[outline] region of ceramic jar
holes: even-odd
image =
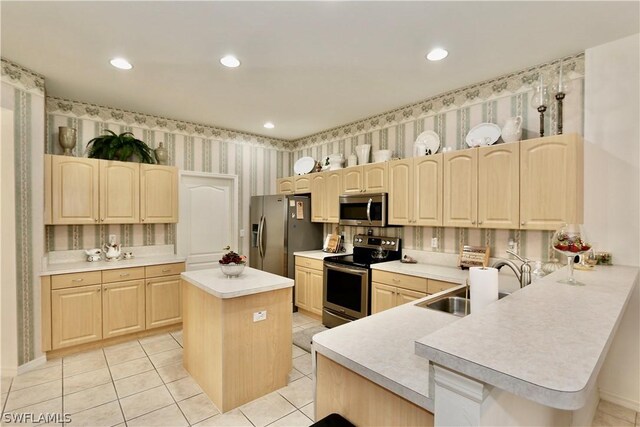
[[[158,163],[158,164],[163,165],[167,165],[168,158],[168,154],[167,150],[163,147],[163,142],[159,142],[159,147],[154,150],[155,156]]]
[[[504,142],[515,142],[520,140],[522,135],[522,116],[515,116],[507,119],[501,133]]]
[[[59,145],[64,149],[63,155],[68,156],[73,156],[72,151],[76,144],[77,131],[73,128],[63,126],[59,126]]]

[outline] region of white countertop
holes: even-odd
[[[182,272],[181,277],[193,285],[218,298],[225,299],[232,298],[275,290],[292,287],[295,282],[291,279],[245,266],[245,268],[240,276],[231,278],[226,277],[219,268]]]
[[[328,253],[321,250],[312,250],[310,251],[302,251],[294,252],[293,256],[298,256],[315,259],[322,260],[327,257],[333,256],[344,255],[348,255],[352,253],[351,251],[342,252],[336,253]]]
[[[588,393],[594,385],[631,293],[638,280],[638,267],[599,266],[593,271],[575,271],[575,278],[587,286],[572,286],[556,282],[568,275],[565,268],[489,306],[481,312],[471,314],[417,340],[415,348],[417,354],[433,362],[518,395],[554,408],[576,410],[585,404]]]
[[[430,392],[431,387],[429,362],[415,354],[415,341],[426,334],[433,332],[458,320],[456,316],[415,306],[417,302],[439,296],[435,294],[428,297],[354,321],[315,335],[312,340],[314,350],[383,387],[425,409],[433,411],[433,397]]]
[[[161,255],[140,257],[136,257],[132,259],[113,261],[103,261],[89,262],[85,261],[75,262],[68,262],[52,264],[46,264],[40,274],[41,276],[45,276],[70,273],[74,273],[124,268],[137,267],[171,263],[184,262],[187,258],[172,254],[170,255]]]

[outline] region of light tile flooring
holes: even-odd
[[[607,401],[601,400],[598,406],[596,414],[592,423],[592,427],[603,427],[607,426],[616,427],[636,427],[640,426],[640,413],[632,410],[612,403]]]
[[[293,367],[288,386],[224,414],[218,410],[182,366],[182,331],[143,338],[50,361],[36,369],[13,378],[2,378],[0,382],[2,412],[11,414],[32,413],[69,413],[72,421],[63,425],[80,426],[257,426],[310,426],[313,422],[313,396],[310,354],[293,345]],[[293,314],[293,331],[321,324],[320,322],[298,313]]]

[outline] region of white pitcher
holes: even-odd
[[[371,144],[363,144],[356,146],[355,149],[358,159],[358,164],[362,165],[363,164],[368,164],[369,162],[370,152],[371,148]]]
[[[522,116],[515,116],[507,119],[502,129],[502,138],[504,142],[515,142],[520,140],[522,135]]]

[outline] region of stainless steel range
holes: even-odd
[[[370,265],[377,263],[401,259],[401,239],[393,237],[387,237],[363,235],[355,235],[354,240],[354,248],[353,255],[334,256],[325,258],[324,263],[323,312],[323,324],[328,327],[333,327],[370,315],[371,275]]]

